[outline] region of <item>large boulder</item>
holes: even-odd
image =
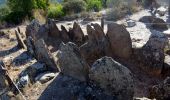
[[[105,90],[106,93],[110,95],[114,95],[114,96],[118,97],[118,100],[131,100],[133,99],[134,89],[133,77],[132,74],[129,69],[125,67],[119,63],[115,61],[110,57],[103,57],[95,62],[92,66],[92,67],[89,72],[89,76],[90,80],[91,80]]]
[[[164,51],[168,46],[169,48],[169,42],[167,37],[163,34],[157,31],[153,31],[148,41],[147,42],[141,49],[137,50],[137,54],[135,55],[138,56],[134,59],[140,58],[138,60],[144,65],[141,67],[149,73],[152,74],[157,75],[161,74],[164,64],[165,54],[164,56]]]
[[[59,71],[63,73],[81,81],[86,81],[88,77],[87,78],[88,74],[89,67],[88,65],[81,55],[79,51],[79,48],[74,44],[70,42],[66,44],[62,43],[61,43],[60,47],[56,55],[57,59],[56,58],[56,62],[58,66]]]
[[[163,31],[168,30],[168,28],[167,24],[163,19],[157,18],[153,18],[152,22],[153,24],[152,23],[152,28],[159,31]]]
[[[155,16],[145,16],[143,17],[138,21],[148,24],[146,23],[150,23],[150,25],[148,25],[149,27],[155,29],[153,30],[163,31],[168,30],[168,27],[166,23],[163,19],[154,17]]]
[[[167,77],[163,82],[157,85],[154,85],[150,90],[150,98],[160,100],[169,100],[170,98],[170,77]]]
[[[112,52],[114,55],[114,56],[122,58],[129,58],[131,56],[132,50],[132,43],[131,38],[129,33],[123,25],[121,25],[114,23],[110,23],[112,24],[108,24],[108,30],[107,35],[111,45]]]
[[[35,52],[36,56],[34,57],[36,57],[38,61],[44,62],[48,67],[48,68],[52,69],[56,71],[58,70],[57,67],[57,65],[56,65],[53,57],[52,54],[48,49],[48,48],[43,39],[39,39],[41,40],[37,40],[34,44],[35,48]]]
[[[61,74],[63,73],[58,73],[58,74],[55,78],[48,86],[43,92],[39,98],[37,99],[44,100],[75,100],[117,100],[116,97],[107,95],[108,94],[103,93],[103,91],[99,88],[95,86],[90,84],[86,84],[86,83],[75,79],[75,78],[68,76]]]

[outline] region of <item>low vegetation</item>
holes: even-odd
[[[102,9],[109,9],[107,13],[108,14],[108,18],[106,19],[114,20],[122,17],[130,11],[133,12],[137,11],[136,10],[136,5],[128,6],[127,2],[124,2],[128,0],[7,0],[6,5],[6,6],[0,8],[0,21],[1,23],[5,21],[5,22],[10,23],[17,24],[21,23],[26,20],[31,20],[38,17],[37,13],[38,14],[43,12],[43,13],[41,17],[47,18],[60,19],[64,17],[64,18],[68,18],[72,16],[78,16],[74,18],[76,18],[82,16],[89,16],[87,15],[83,15],[85,14],[89,14],[90,17],[92,15],[88,12],[97,12],[100,14],[95,14],[100,16],[103,14],[99,13]],[[145,0],[142,1],[145,2]],[[37,12],[40,11],[39,13]]]

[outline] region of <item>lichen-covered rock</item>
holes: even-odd
[[[157,85],[154,85],[150,90],[150,98],[156,99],[159,100],[169,100],[170,98],[170,77],[168,77],[164,80],[165,81]]]
[[[118,100],[131,100],[133,99],[134,89],[133,77],[132,74],[129,69],[125,67],[119,63],[115,61],[110,57],[103,57],[95,62],[92,66],[92,67],[89,72],[89,76],[90,80],[91,80],[105,90],[106,93],[110,95],[114,95],[114,96],[118,97]]]
[[[89,66],[88,65],[81,55],[79,51],[79,48],[74,44],[70,42],[66,44],[62,43],[61,44],[59,50],[56,55],[57,59],[56,60],[58,67],[59,71],[65,74],[82,81],[86,81],[87,79]]]
[[[126,28],[121,25],[119,25],[115,23],[110,23],[112,24],[108,24],[108,30],[107,35],[111,45],[112,52],[114,55],[115,56],[122,58],[129,58],[131,56],[132,50],[132,43],[131,38],[129,33],[126,29]]]
[[[39,98],[41,100],[52,100],[50,99],[59,100],[117,100],[116,97],[108,95],[104,93],[103,94],[103,90],[96,86],[92,84],[88,84],[85,82],[80,81],[72,77],[61,74],[63,73],[58,73],[54,80],[52,80],[52,81],[49,85],[43,92]]]
[[[161,74],[163,68],[165,56],[164,54],[164,50],[169,46],[169,42],[167,37],[163,34],[159,32],[155,31],[151,32],[153,33],[150,37],[148,41],[141,49],[137,50],[136,57],[137,55],[136,59],[143,64],[143,67],[141,67],[149,73],[154,75],[158,75]]]

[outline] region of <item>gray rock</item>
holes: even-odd
[[[153,33],[150,37],[148,41],[141,49],[137,50],[136,57],[136,59],[143,64],[142,68],[149,73],[155,75],[160,75],[162,71],[164,64],[164,60],[165,58],[164,49],[165,51],[169,44],[168,38],[164,35],[164,34],[157,31],[153,31],[152,33]]]
[[[81,55],[79,51],[79,49],[75,44],[68,42],[70,43],[64,44],[63,42],[60,46],[59,50],[56,55],[57,59],[56,58],[56,62],[58,66],[59,71],[74,78],[82,81],[86,81],[87,79],[89,66],[88,65]]]
[[[43,84],[49,81],[55,77],[57,75],[55,73],[45,72],[46,73],[42,73],[35,78],[35,81],[39,81],[42,85]]]
[[[49,36],[57,38],[59,38],[60,34],[60,32],[54,20],[50,19],[48,19],[46,26],[48,28],[49,32]]]
[[[130,58],[132,51],[132,43],[131,38],[129,33],[126,29],[126,28],[121,25],[119,25],[115,23],[110,23],[112,24],[108,24],[108,30],[107,35],[111,45],[112,52],[114,55],[115,56],[122,58],[128,59],[129,58]]]
[[[80,51],[83,56],[90,65],[95,61],[100,58],[104,56],[111,55],[110,52],[111,54],[110,48],[110,44],[101,27],[97,24],[93,24],[93,26],[96,28],[93,28],[89,25],[87,25],[87,29],[88,39],[87,43],[83,44],[80,48]]]
[[[63,42],[66,43],[70,41],[69,32],[68,33],[66,29],[62,24],[61,26],[61,30],[60,35]]]
[[[114,95],[114,96],[118,97],[118,100],[131,100],[133,99],[134,89],[133,77],[132,74],[129,69],[125,67],[119,63],[115,61],[110,57],[104,57],[93,63],[92,67],[89,72],[89,76],[90,80],[91,80],[105,90],[106,93],[110,95]]]
[[[136,25],[135,21],[131,20],[128,20],[127,22],[127,26],[130,27],[134,27]]]
[[[72,31],[70,35],[72,35],[72,39],[74,43],[75,42],[79,47],[82,43],[83,45],[84,35],[84,34],[80,26],[81,25],[77,25],[79,24],[75,22],[74,23]]]
[[[35,52],[34,49],[35,49],[32,37],[30,36],[28,36],[26,40],[27,50],[32,56],[35,56]]]
[[[48,67],[49,68],[50,68],[56,71],[58,70],[57,67],[57,65],[56,65],[53,57],[52,54],[48,49],[48,48],[43,39],[39,39],[41,40],[37,40],[34,44],[35,48],[36,56],[38,60],[39,61],[44,62]]]
[[[34,82],[35,80],[34,79],[38,74],[43,72],[47,70],[47,68],[45,64],[43,63],[36,62],[35,64],[34,62],[34,64],[30,66],[25,70],[26,72],[29,76],[31,81]]]
[[[60,73],[52,80],[52,81],[48,87],[44,90],[39,99],[40,100],[52,100],[50,99],[59,100],[117,100],[116,97],[107,95],[99,88],[93,85],[89,84],[87,84],[84,82],[77,80],[74,78],[64,75]]]
[[[40,24],[38,20],[34,19],[26,28],[26,36],[30,36],[34,39],[32,40],[37,40],[37,34],[41,25]]]

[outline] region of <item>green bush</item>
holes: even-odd
[[[69,0],[65,2],[64,1],[63,8],[65,13],[70,14],[79,13],[86,10],[86,2],[82,0]]]
[[[26,17],[26,16],[25,12],[21,12],[17,11],[19,12],[12,12],[6,16],[5,16],[4,20],[8,23],[15,24],[20,24]]]
[[[102,3],[101,0],[88,0],[87,3],[87,9],[90,10],[94,10],[96,12],[100,11],[102,7]]]
[[[51,4],[48,8],[48,14],[47,14],[49,18],[60,18],[64,16],[63,7],[61,4]]]
[[[4,21],[4,19],[10,12],[9,8],[6,6],[2,7],[0,7],[0,22]]]

